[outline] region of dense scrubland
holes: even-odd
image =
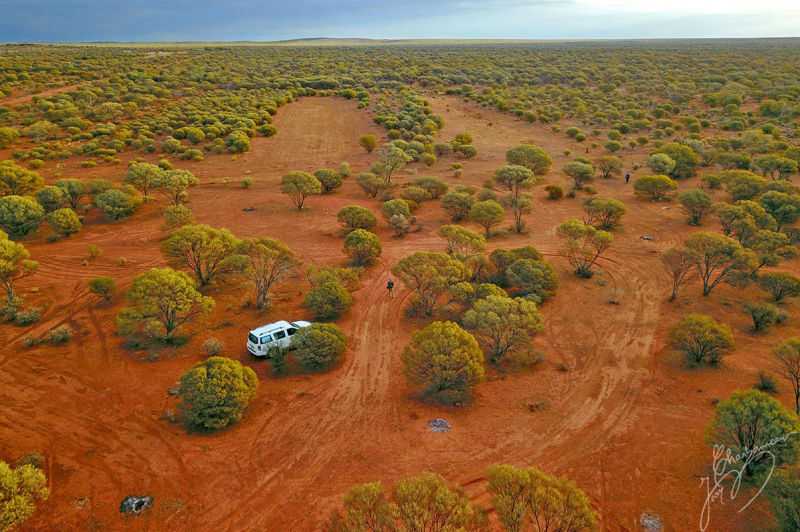
[[[143,527],[297,530],[626,530],[661,522],[666,529],[687,529],[701,524],[717,444],[749,458],[726,463],[734,478],[721,484],[737,509],[755,495],[755,503],[741,514],[710,506],[712,528],[796,530],[799,503],[800,325],[797,316],[800,197],[800,58],[796,40],[788,40],[505,43],[409,43],[342,45],[2,45],[0,51],[0,285],[3,290],[0,362],[4,421],[0,427],[0,527],[84,529]],[[249,356],[244,345],[249,329],[279,319],[315,321],[263,360]],[[156,506],[127,520],[117,513],[122,496],[153,494]],[[453,422],[449,433],[431,433],[427,421],[441,416]],[[738,477],[741,495],[728,492]]]

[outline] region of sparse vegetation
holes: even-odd
[[[253,507],[298,529],[313,529],[321,518],[293,503],[299,485],[307,500],[327,506],[343,470],[394,478],[397,468],[380,467],[384,455],[402,455],[404,470],[423,471],[426,457],[456,451],[441,471],[390,486],[360,485],[325,526],[328,531],[591,529],[595,518],[585,495],[573,484],[530,467],[570,472],[581,487],[592,488],[604,527],[648,527],[629,511],[648,508],[648,494],[659,493],[664,501],[684,500],[681,490],[662,479],[697,470],[700,429],[713,417],[703,405],[720,405],[735,388],[763,390],[790,409],[792,390],[800,413],[800,381],[796,370],[800,163],[798,42],[791,39],[608,42],[386,42],[4,44],[0,66],[0,331],[7,423],[0,423],[1,459],[12,460],[35,444],[47,458],[37,460],[59,500],[43,505],[25,528],[114,529],[104,495],[120,492],[117,480],[129,477],[130,459],[118,449],[152,452],[153,521],[201,529],[214,519],[208,493],[229,498],[233,482],[201,483],[193,500],[180,503],[160,489],[180,467],[158,467],[171,447],[202,460],[211,476],[231,478],[244,496],[237,521],[222,525],[247,529],[270,526]],[[198,404],[208,407],[211,423],[190,422],[172,396],[182,387],[174,384],[182,370],[209,356],[227,355],[253,368],[266,390],[252,405],[252,422],[201,443],[202,437],[170,434],[166,422],[184,421],[192,430],[215,430],[238,419],[253,395],[249,372],[232,362]],[[713,509],[713,529],[797,529],[798,456],[783,456],[751,511],[730,514]],[[732,453],[754,442],[785,449],[773,441],[796,429],[793,414],[762,400],[733,401],[709,440],[730,447],[725,437],[762,432],[763,440],[733,441]],[[292,336],[295,345],[266,351],[267,359],[249,358],[243,346],[247,331],[274,320],[334,319],[352,304],[352,315],[339,321],[342,331],[318,322]],[[625,442],[630,457],[664,455],[672,460],[660,477],[635,462],[600,452],[596,476],[576,458]],[[682,526],[699,515],[702,498],[657,506],[665,528]],[[384,25],[392,26],[403,9],[421,25],[441,22],[444,11],[396,5]],[[602,482],[602,472],[632,482],[644,505],[618,504],[626,482]],[[738,497],[754,495],[771,463],[755,464]],[[518,467],[497,466],[486,474],[469,463],[504,454]],[[569,431],[530,452],[568,419]],[[179,31],[199,10],[168,19]],[[602,432],[603,422],[627,416],[631,421]],[[443,403],[447,408],[416,405],[412,397]],[[468,501],[474,496],[493,507],[486,513]],[[412,329],[419,329],[402,358],[401,349]],[[408,364],[409,384],[396,380]],[[156,432],[169,437],[160,451]]]

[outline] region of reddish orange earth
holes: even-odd
[[[326,374],[273,378],[268,363],[251,358],[244,347],[248,329],[276,319],[308,319],[299,304],[308,286],[301,274],[278,287],[268,316],[244,306],[251,296],[245,284],[216,285],[209,292],[218,302],[212,316],[195,328],[188,346],[152,354],[127,350],[115,332],[114,317],[124,303],[120,295],[106,305],[88,292],[87,280],[102,275],[114,277],[123,289],[135,275],[165,262],[157,246],[167,233],[161,228],[164,200],[152,201],[131,218],[109,224],[91,212],[81,233],[54,244],[40,237],[24,243],[41,266],[37,274],[19,283],[27,305],[44,307],[43,320],[29,328],[0,325],[0,456],[8,460],[34,450],[45,456],[51,494],[23,530],[316,530],[352,484],[380,480],[386,485],[429,469],[464,487],[473,499],[489,507],[484,468],[494,462],[529,465],[573,479],[588,493],[600,515],[600,530],[637,530],[641,513],[652,510],[664,518],[667,530],[697,530],[706,493],[700,479],[708,474],[712,456],[702,433],[713,412],[712,399],[725,399],[735,389],[752,387],[759,369],[773,369],[770,352],[779,341],[799,333],[795,305],[789,321],[758,337],[749,334],[740,301],[762,296],[721,286],[704,299],[696,282],[685,288],[677,303],[666,303],[670,285],[659,263],[659,253],[694,232],[676,206],[639,201],[621,178],[595,182],[600,196],[621,199],[630,209],[611,249],[598,265],[605,272],[587,280],[572,276],[553,229],[565,219],[582,217],[581,199],[545,200],[544,183],[566,185],[564,148],[584,156],[584,146],[542,125],[529,124],[454,98],[433,96],[431,106],[447,120],[438,137],[444,141],[465,130],[473,136],[479,155],[463,162],[463,177],[454,178],[449,156],[418,173],[478,187],[504,162],[504,152],[520,142],[541,145],[553,155],[553,169],[536,189],[533,212],[526,216],[530,234],[491,238],[489,248],[534,245],[557,269],[562,284],[556,297],[541,306],[547,330],[534,341],[546,360],[532,369],[494,377],[479,386],[475,404],[450,410],[413,401],[398,359],[411,334],[427,322],[404,317],[409,293],[402,287],[395,299],[386,299],[387,272],[400,259],[417,250],[444,250],[435,230],[448,221],[436,202],[424,203],[417,213],[422,230],[395,240],[383,221],[377,231],[385,249],[379,262],[365,273],[352,310],[340,323],[350,342],[341,365]],[[357,137],[369,131],[384,139],[383,133],[355,103],[339,99],[305,98],[283,107],[275,118],[278,136],[254,139],[252,151],[241,156],[209,155],[204,162],[173,162],[196,173],[202,183],[189,192],[197,222],[230,229],[239,237],[270,236],[284,240],[305,263],[345,265],[341,234],[334,214],[345,204],[360,204],[377,211],[378,201],[366,199],[351,177],[336,194],[312,197],[299,213],[278,190],[279,177],[290,170],[311,171],[349,161],[354,173],[367,170],[375,159],[358,146]],[[212,335],[226,342],[225,354],[255,369],[262,385],[244,420],[216,435],[192,435],[165,419],[177,404],[167,393],[183,372],[202,358],[201,343]],[[705,312],[733,327],[739,346],[720,369],[688,369],[665,346],[664,329],[688,312]],[[742,499],[712,507],[711,530],[740,531],[762,529],[769,523],[762,501],[737,514]],[[82,169],[77,159],[50,163],[41,170],[49,184],[61,177],[122,179],[129,152],[121,164]],[[68,345],[23,348],[22,338],[41,335],[61,323],[77,332]],[[148,515],[125,519],[117,509],[126,495],[153,495],[156,505]],[[628,168],[647,157],[647,149],[622,150]],[[431,432],[427,421],[442,416],[453,425],[449,433]],[[82,266],[90,242],[104,250],[101,256]],[[523,406],[528,401],[547,401],[547,408],[533,413]],[[611,289],[624,294],[619,305],[609,304]],[[789,385],[783,385],[780,399],[791,408]],[[246,175],[256,182],[249,191],[238,186]],[[698,177],[680,184],[681,189],[698,185]],[[797,260],[785,267],[798,270]]]
[[[10,107],[31,102],[35,98],[45,98],[75,89],[81,86],[82,82],[77,84],[66,85],[50,88],[40,92],[32,94],[24,94],[16,96],[12,96],[2,100],[0,100],[0,104]]]

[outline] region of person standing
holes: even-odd
[[[389,298],[393,298],[393,292],[394,284],[392,280],[390,279],[387,284],[388,296]]]
[[[630,173],[631,172],[626,172],[625,179],[625,183],[628,184],[631,176]]]

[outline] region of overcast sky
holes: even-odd
[[[183,41],[228,41],[247,40],[264,41],[314,37],[431,38],[606,39],[631,38],[732,37],[767,37],[800,36],[800,0],[667,0],[660,2],[645,0],[0,0],[0,42]]]

